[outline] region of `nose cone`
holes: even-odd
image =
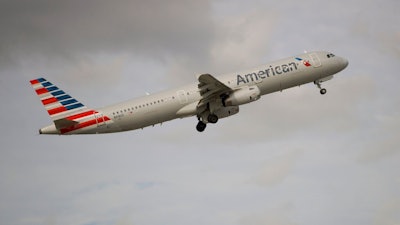
[[[343,70],[344,69],[348,66],[349,63],[348,60],[342,57],[340,57],[340,64]]]

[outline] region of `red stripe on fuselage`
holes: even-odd
[[[89,110],[91,111],[84,112],[70,116],[66,117],[67,119],[72,120],[78,119],[86,116],[93,115],[98,112],[94,111],[95,110]]]

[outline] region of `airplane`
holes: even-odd
[[[348,61],[344,58],[325,51],[317,51],[301,54],[262,65],[248,70],[222,75],[217,77],[209,74],[202,74],[197,76],[197,82],[175,89],[149,95],[98,109],[89,108],[57,87],[52,83],[43,78],[39,78],[29,81],[53,121],[51,125],[39,129],[39,134],[54,134],[61,135],[109,133],[133,130],[161,123],[175,119],[196,116],[198,121],[196,127],[197,131],[203,132],[208,124],[215,124],[220,119],[234,115],[239,112],[239,106],[258,100],[261,96],[275,92],[313,82],[319,89],[321,95],[326,94],[327,90],[321,87],[321,83],[332,79],[334,75],[347,67]]]

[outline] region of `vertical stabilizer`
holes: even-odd
[[[87,129],[96,128],[99,124],[103,125],[110,120],[108,117],[92,109],[89,109],[80,102],[66,93],[50,82],[43,78],[39,78],[30,81],[31,84],[46,110],[53,121],[55,123],[39,130],[39,134],[62,134],[83,133],[81,132],[92,133]]]
[[[86,106],[85,106],[74,98],[67,94],[62,90],[57,87],[50,82],[43,78],[39,78],[30,81],[31,84],[46,110],[53,121],[56,121],[63,118],[86,111],[88,111]]]

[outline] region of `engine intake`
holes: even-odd
[[[260,91],[258,87],[256,86],[248,86],[242,88],[235,91],[227,98],[223,101],[224,105],[227,106],[236,106],[249,103],[258,100],[260,97]]]

